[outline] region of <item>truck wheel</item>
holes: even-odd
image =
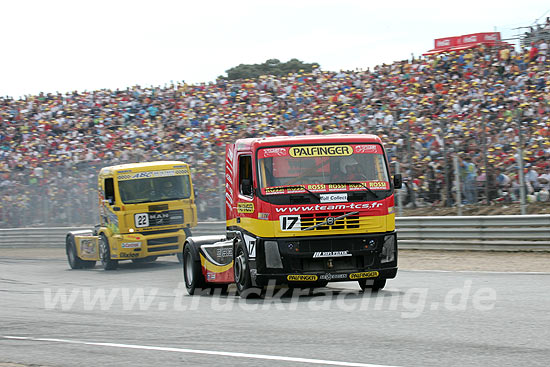
[[[113,270],[117,269],[118,265],[118,260],[111,260],[110,248],[108,240],[102,232],[99,239],[100,259],[104,270]]]
[[[197,253],[192,248],[190,244],[186,244],[183,251],[183,272],[185,284],[187,291],[189,295],[194,295],[196,291],[200,291],[202,289],[206,286],[206,282],[202,273],[201,265],[200,260]]]
[[[373,292],[376,292],[385,287],[386,283],[386,279],[361,279],[359,280],[358,281],[360,287],[361,287],[362,291],[369,289]]]
[[[77,255],[77,253],[75,245],[74,237],[71,236],[67,236],[66,241],[66,252],[69,265],[70,265],[71,269],[82,269],[84,266],[83,260],[80,259]]]
[[[261,296],[262,290],[259,288],[252,286],[252,281],[250,273],[249,262],[247,253],[242,244],[237,245],[234,262],[234,276],[235,282],[237,289],[238,294],[243,298],[247,298],[253,296]]]

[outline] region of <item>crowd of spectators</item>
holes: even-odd
[[[459,155],[464,199],[471,204],[488,199],[482,194],[487,181],[490,200],[518,200],[518,146],[523,146],[529,200],[547,200],[550,187],[550,67],[547,44],[540,44],[517,51],[506,47],[480,47],[376,66],[372,69],[334,72],[315,69],[311,73],[297,72],[283,77],[265,76],[252,80],[229,81],[221,79],[214,83],[192,85],[181,83],[160,87],[132,87],[125,90],[103,90],[62,94],[43,94],[17,99],[0,97],[0,196],[0,226],[94,223],[97,219],[96,177],[99,167],[119,163],[166,159],[184,160],[192,166],[200,218],[222,218],[224,145],[240,137],[283,135],[350,133],[373,133],[383,137],[391,162],[400,162],[402,173],[409,178],[403,204],[416,205],[451,205],[454,201],[452,156]]]

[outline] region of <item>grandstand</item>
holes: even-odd
[[[249,136],[346,133],[372,133],[382,135],[392,162],[399,162],[409,180],[404,204],[431,206],[455,205],[451,156],[458,155],[462,158],[460,175],[466,187],[476,187],[465,199],[472,204],[489,202],[517,202],[519,193],[518,147],[525,151],[526,187],[531,201],[547,200],[550,187],[550,64],[547,57],[548,49],[540,46],[547,40],[544,29],[524,37],[523,43],[538,42],[536,53],[529,49],[514,50],[500,45],[482,44],[378,66],[370,70],[333,72],[316,68],[311,73],[295,72],[284,77],[264,76],[254,79],[230,81],[221,79],[215,83],[195,85],[175,84],[162,88],[130,87],[124,90],[103,90],[62,94],[42,94],[21,99],[0,98],[0,192],[1,196],[0,226],[92,224],[96,221],[95,175],[102,165],[158,159],[181,159],[191,164],[197,188],[200,220],[222,217],[223,156],[226,142]]]

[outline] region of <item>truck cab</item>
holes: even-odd
[[[101,169],[98,176],[99,224],[94,229],[68,233],[66,241],[67,255],[72,268],[92,267],[99,260],[106,270],[116,269],[120,260],[132,260],[136,262],[155,261],[159,256],[178,255],[181,261],[184,240],[191,235],[190,228],[197,225],[197,213],[194,194],[189,167],[186,163],[175,161],[152,162],[118,165]]]

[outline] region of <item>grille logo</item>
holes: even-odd
[[[318,252],[314,252],[313,257],[314,258],[320,258],[335,257],[339,257],[352,256],[352,254],[347,250],[343,250],[345,251],[332,251]]]

